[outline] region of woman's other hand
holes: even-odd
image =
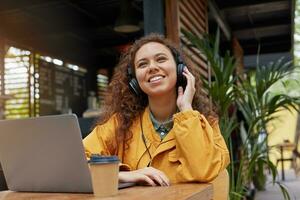
[[[161,171],[152,167],[147,167],[142,169],[131,171],[123,171],[119,172],[119,182],[132,182],[144,184],[154,186],[169,186],[170,184],[170,182],[166,175]]]
[[[183,88],[181,85],[178,89],[177,105],[180,111],[191,110],[192,110],[192,103],[195,92],[196,91],[195,86],[195,78],[192,74],[188,69],[186,66],[183,71],[183,75],[185,76],[187,80],[187,84],[185,89],[183,92]]]

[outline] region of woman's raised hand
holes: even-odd
[[[195,86],[195,78],[192,74],[188,69],[186,66],[183,71],[183,75],[185,76],[187,80],[187,84],[185,89],[183,92],[183,88],[181,85],[178,89],[177,105],[180,111],[191,110],[192,110],[192,103],[195,92],[196,91]]]
[[[170,184],[170,182],[166,175],[161,171],[152,167],[147,167],[138,170],[132,171],[123,171],[119,172],[119,181],[122,182],[132,182],[149,185],[154,186],[169,186]]]

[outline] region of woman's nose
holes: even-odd
[[[158,66],[156,62],[155,61],[151,61],[149,64],[149,71],[158,70]]]

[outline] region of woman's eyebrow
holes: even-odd
[[[159,53],[155,55],[155,57],[162,56],[160,55],[167,56],[167,54],[165,53]]]

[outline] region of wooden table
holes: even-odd
[[[211,200],[213,197],[213,188],[211,184],[198,184],[195,183],[191,184],[177,184],[167,187],[160,187],[138,186],[124,189],[120,190],[117,196],[106,198],[98,198],[93,196],[93,194],[88,194],[48,193],[34,193],[20,192],[4,191],[0,192],[0,200],[35,200],[39,199],[44,200],[94,200],[98,199],[105,200],[146,200],[150,199],[159,200],[182,200],[186,199],[193,200]]]

